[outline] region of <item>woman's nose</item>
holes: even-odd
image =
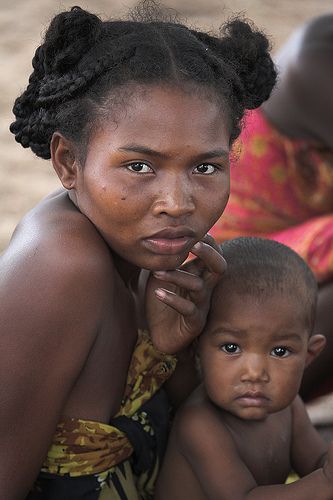
[[[241,380],[243,382],[250,382],[254,383],[257,382],[264,383],[268,382],[270,378],[266,361],[264,356],[257,354],[247,354],[246,357],[243,357],[243,362]]]
[[[194,195],[192,183],[187,177],[173,175],[163,180],[159,188],[153,207],[154,215],[160,215],[165,214],[175,218],[190,215],[195,209]]]

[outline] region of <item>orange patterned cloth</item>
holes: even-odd
[[[333,278],[333,151],[322,148],[308,141],[291,139],[281,134],[267,121],[261,110],[253,110],[247,115],[242,134],[236,143],[234,157],[231,162],[231,195],[226,209],[223,215],[210,232],[218,242],[240,236],[257,236],[271,238],[289,246],[302,256],[316,275],[319,283]]]

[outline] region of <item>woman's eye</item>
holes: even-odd
[[[217,169],[218,168],[210,164],[203,164],[196,167],[195,166],[194,173],[201,174],[213,174]]]
[[[221,346],[221,350],[229,354],[233,354],[238,353],[240,352],[240,348],[237,344],[229,343],[228,343]]]
[[[136,173],[149,173],[153,172],[152,168],[146,164],[141,162],[137,162],[135,163],[130,164],[126,167],[131,171],[132,171]]]
[[[272,355],[276,357],[286,357],[290,354],[290,350],[286,347],[282,346],[279,346],[272,349],[271,354]]]

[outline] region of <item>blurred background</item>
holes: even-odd
[[[60,184],[53,171],[51,162],[36,158],[29,149],[24,149],[14,141],[14,136],[7,130],[12,118],[11,110],[15,97],[24,90],[31,72],[31,61],[35,50],[39,43],[44,31],[53,15],[74,5],[78,5],[100,15],[104,18],[120,16],[136,3],[134,0],[89,0],[83,1],[65,0],[61,2],[54,0],[0,0],[0,46],[1,64],[0,87],[0,251],[6,246],[17,223],[24,213],[32,207],[41,198]],[[177,10],[191,25],[214,31],[228,17],[234,13],[242,13],[249,18],[270,37],[274,54],[295,28],[310,18],[333,10],[333,0],[164,0],[163,4]]]

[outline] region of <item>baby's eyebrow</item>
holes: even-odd
[[[298,341],[302,342],[302,335],[294,333],[286,333],[284,334],[277,334],[272,337],[272,340],[275,341],[285,341],[289,340]]]
[[[133,143],[122,146],[119,149],[119,151],[134,152],[145,154],[158,157],[164,159],[168,159],[172,156],[158,151],[146,146]],[[222,148],[219,148],[204,152],[194,156],[197,161],[199,161],[210,158],[219,158],[221,157],[227,159],[229,158],[229,152]]]
[[[220,335],[231,335],[235,337],[244,338],[250,334],[245,330],[230,328],[227,326],[221,328],[221,327],[217,328],[211,332],[211,335],[217,336]],[[282,342],[291,341],[302,342],[304,335],[291,332],[289,333],[277,333],[271,337],[271,342]]]
[[[224,335],[229,334],[240,337],[244,337],[245,334],[246,336],[246,331],[244,330],[237,329],[226,327],[221,328],[221,327],[216,329],[211,332],[212,335]]]

